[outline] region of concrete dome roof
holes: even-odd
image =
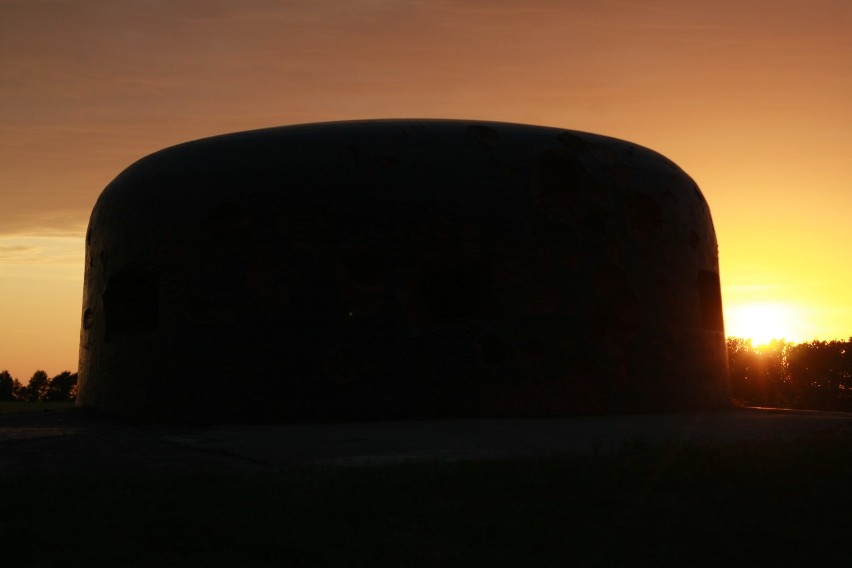
[[[664,156],[629,142],[565,129],[478,121],[410,119],[306,124],[224,135],[183,144],[148,155],[125,170],[103,191],[93,210],[87,234],[78,403],[120,413],[192,420],[324,420],[480,416],[536,416],[575,413],[685,409],[727,404],[727,371],[716,240],[708,205],[693,180]]]

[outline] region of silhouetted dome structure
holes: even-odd
[[[88,230],[77,404],[137,416],[210,421],[387,419],[450,416],[537,416],[577,413],[683,410],[728,404],[727,371],[716,240],[708,206],[694,181],[664,156],[627,142],[577,131],[502,123],[441,120],[372,120],[291,126],[218,136],[163,149],[135,163],[109,184],[95,204]]]

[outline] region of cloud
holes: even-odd
[[[21,266],[48,266],[53,265],[78,266],[82,263],[83,251],[83,237],[17,235],[19,236],[0,237],[0,266],[10,267],[14,265]]]
[[[85,233],[89,216],[89,210],[85,209],[69,210],[64,209],[54,210],[45,210],[38,207],[38,200],[23,196],[17,200],[12,196],[6,196],[5,201],[11,205],[4,209],[0,209],[0,244],[8,239],[29,238],[61,238],[80,239]]]
[[[36,247],[28,245],[6,245],[0,244],[0,260],[12,259],[30,256],[38,253],[39,249]]]

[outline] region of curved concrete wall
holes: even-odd
[[[79,404],[132,415],[193,420],[325,420],[411,418],[445,416],[539,416],[552,414],[689,409],[727,404],[727,371],[716,240],[708,206],[694,181],[667,158],[628,142],[576,131],[500,123],[432,120],[385,120],[300,125],[233,134],[186,143],[157,152],[130,166],[105,189],[95,205],[88,228],[81,339]]]

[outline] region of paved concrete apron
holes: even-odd
[[[199,450],[213,450],[272,465],[307,463],[351,465],[398,462],[413,459],[470,459],[617,449],[626,443],[635,441],[653,443],[697,443],[790,438],[824,432],[852,432],[852,414],[758,409],[716,413],[579,417],[543,419],[448,420],[438,421],[221,427],[168,436],[175,443]]]
[[[722,443],[792,438],[823,433],[852,433],[852,414],[764,409],[751,409],[716,413],[517,419],[461,420],[247,426],[225,426],[193,428],[127,422],[77,411],[0,416],[0,473],[91,473],[152,474],[172,472],[265,470],[301,464],[358,465],[393,463],[409,460],[453,460],[614,450],[629,442],[666,443]]]

